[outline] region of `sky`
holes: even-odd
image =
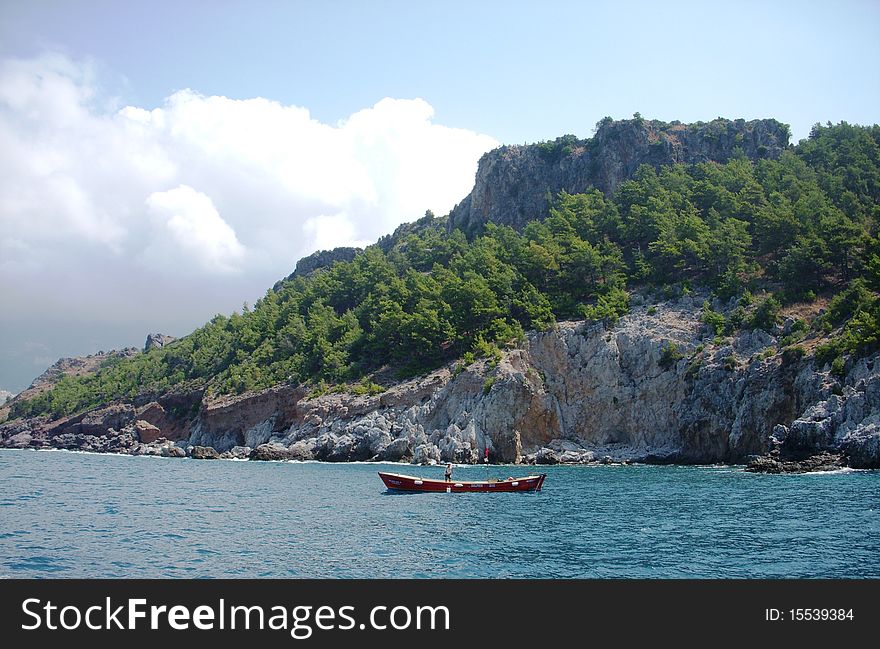
[[[0,388],[18,392],[57,358],[141,344],[150,331],[183,336],[218,313],[228,313],[256,300],[308,253],[341,245],[364,245],[431,210],[444,215],[470,191],[480,155],[496,146],[541,141],[568,133],[587,138],[603,116],[690,121],[772,117],[790,125],[795,143],[817,122],[878,123],[880,114],[880,2],[875,0],[726,2],[448,1],[442,3],[338,0],[310,1],[155,0],[140,3],[97,0],[3,0],[0,4]]]

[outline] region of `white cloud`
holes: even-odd
[[[144,252],[144,257],[149,261],[175,265],[180,256],[163,257],[163,253],[176,246],[175,251],[192,258],[206,271],[224,273],[238,271],[245,254],[244,247],[239,242],[233,229],[223,220],[209,197],[184,184],[174,189],[163,192],[155,192],[148,197],[146,203],[158,231],[153,243]],[[168,245],[155,246],[158,241],[167,241]]]
[[[195,324],[257,296],[292,269],[297,259],[318,249],[371,242],[403,222],[417,219],[428,209],[443,215],[471,189],[478,156],[498,144],[487,136],[434,123],[434,110],[424,99],[384,99],[332,125],[313,119],[308,109],[259,98],[237,100],[185,90],[174,93],[158,108],[130,106],[110,111],[102,104],[94,66],[54,54],[34,59],[0,61],[0,271],[7,276],[0,283],[6,313],[39,314],[64,310],[84,318],[116,309],[120,317],[144,320],[144,330],[162,329],[167,314],[184,312]]]
[[[357,229],[354,223],[343,213],[331,215],[320,215],[307,219],[303,224],[303,231],[314,244],[314,249],[329,249],[334,247],[343,246],[363,247],[373,242],[355,237]]]

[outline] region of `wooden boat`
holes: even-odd
[[[448,481],[417,477],[379,471],[379,476],[389,490],[420,492],[471,493],[481,493],[535,491],[540,490],[546,478],[546,474],[533,475],[524,477],[501,480],[490,479],[481,481]]]

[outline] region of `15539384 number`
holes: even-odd
[[[790,610],[790,620],[795,621],[852,621],[854,618],[853,609],[836,608],[796,608]]]

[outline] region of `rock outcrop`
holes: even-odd
[[[147,336],[143,350],[144,352],[148,352],[153,349],[161,348],[177,339],[176,337],[165,334],[157,333],[152,333]]]
[[[844,450],[847,459],[846,464],[853,468],[880,468],[880,370],[880,355],[857,360],[848,370],[844,384],[836,386],[833,392],[814,402],[789,424],[776,426],[771,439],[778,457],[782,461],[789,459],[796,461],[818,452]]]
[[[354,247],[338,247],[331,250],[324,250],[318,251],[299,260],[295,266],[294,275],[302,276],[310,274],[319,269],[328,267],[338,261],[351,261],[362,249]]]
[[[284,281],[288,281],[298,276],[308,276],[318,270],[331,267],[337,261],[350,261],[363,250],[361,248],[351,247],[338,247],[331,250],[320,250],[298,260],[292,273],[282,280],[275,283],[273,290],[279,290]]]
[[[847,466],[846,459],[842,454],[823,451],[800,458],[787,458],[781,455],[778,449],[773,449],[769,454],[753,458],[745,469],[751,472],[779,474],[784,473],[799,473],[825,471],[835,471]]]
[[[220,455],[213,447],[195,446],[190,451],[190,458],[198,460],[215,459],[219,459]]]
[[[283,282],[291,279],[297,276],[307,276],[321,269],[328,268],[338,261],[350,261],[363,250],[361,248],[353,247],[338,247],[331,250],[319,250],[297,261],[294,271],[283,280],[276,283],[272,289],[278,290]]]
[[[593,138],[581,140],[569,135],[547,143],[518,146],[504,146],[487,153],[480,159],[473,189],[469,195],[451,211],[447,225],[450,230],[458,228],[467,233],[477,232],[487,222],[506,224],[520,230],[529,220],[545,218],[548,211],[547,197],[561,192],[581,193],[594,188],[609,196],[644,163],[653,167],[675,163],[726,162],[735,155],[744,155],[753,160],[778,157],[789,145],[789,128],[773,119],[751,121],[718,119],[706,123],[684,124],[638,119],[621,121],[602,120]]]

